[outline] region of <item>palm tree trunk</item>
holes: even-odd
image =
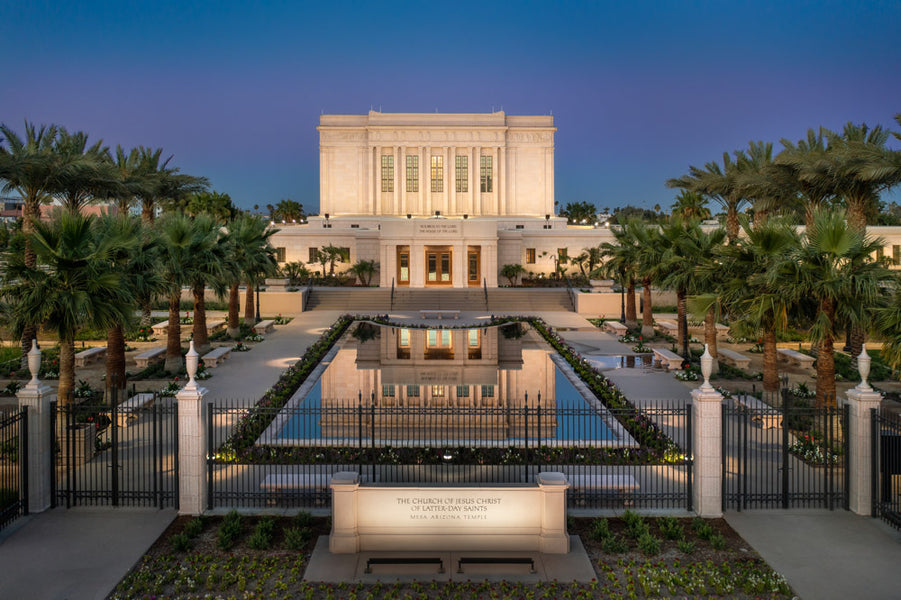
[[[687,295],[685,289],[677,289],[677,345],[680,347],[683,358],[690,359],[687,324],[686,297]]]
[[[127,386],[125,364],[125,348],[124,331],[120,324],[108,330],[107,338],[105,394],[107,402],[111,402],[113,389],[118,389],[118,397],[120,401],[125,399],[125,390]]]
[[[252,326],[255,322],[254,293],[252,282],[248,282],[246,285],[244,319],[245,324]]]
[[[726,220],[726,232],[730,242],[733,242],[737,240],[739,236],[740,226],[737,209],[733,206],[729,206],[727,211]]]
[[[180,289],[170,294],[169,301],[169,315],[167,339],[167,347],[165,363],[164,369],[171,373],[180,373],[183,367],[183,360],[181,352],[181,343],[180,338],[181,334],[180,319]]]
[[[851,367],[855,369],[857,368],[857,360],[863,349],[866,339],[866,332],[860,327],[852,327],[850,334],[850,343]]]
[[[233,339],[237,339],[240,335],[239,309],[240,305],[239,292],[239,284],[235,283],[229,288],[229,307],[227,329],[227,335]]]
[[[154,204],[150,202],[142,202],[142,222],[147,225],[151,225],[154,221],[155,217],[154,212]]]
[[[635,297],[635,283],[634,279],[630,277],[628,281],[626,292],[626,326],[630,328],[635,328],[637,325],[637,317]]]
[[[705,342],[707,345],[709,352],[713,358],[713,372],[718,373],[718,356],[717,343],[716,320],[716,316],[714,308],[711,306],[708,310],[705,316]]]
[[[780,385],[778,369],[777,355],[777,340],[775,326],[773,325],[764,326],[763,337],[763,386],[764,392],[775,394],[779,389]]]
[[[70,403],[74,389],[75,370],[74,339],[64,340],[60,339],[59,369],[58,400],[60,405],[66,405]]]
[[[817,377],[816,388],[816,407],[835,406],[835,375],[833,327],[835,312],[835,307],[832,300],[828,299],[822,301],[820,309],[826,317],[828,323],[827,330],[819,345],[818,354],[816,362]]]
[[[654,335],[653,322],[650,278],[644,278],[642,282],[643,288],[643,308],[642,326],[641,335],[646,339],[651,339]]]
[[[34,230],[33,219],[39,215],[40,211],[40,203],[35,199],[27,198],[23,204],[23,210],[22,233],[25,239],[24,256],[24,263],[27,268],[34,269],[36,265],[36,255],[32,247],[30,240],[30,235]],[[31,350],[33,340],[37,339],[38,328],[36,324],[27,324],[23,329],[22,335],[20,339],[20,345],[22,352],[21,365],[23,369],[27,369],[27,353]]]
[[[194,341],[195,351],[202,355],[207,353],[211,347],[208,336],[206,315],[205,308],[205,287],[202,283],[194,286],[192,290],[194,302],[193,341]]]

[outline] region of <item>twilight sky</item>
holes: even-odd
[[[508,114],[554,114],[556,126],[556,197],[559,202],[588,201],[601,207],[671,205],[675,193],[664,186],[665,180],[757,140],[799,139],[810,126],[839,129],[848,121],[896,127],[892,119],[901,109],[901,7],[897,0],[848,2],[748,1],[514,2],[245,2],[0,0],[0,120],[21,132],[23,119],[83,130],[110,145],[161,147],[185,173],[208,176],[216,190],[227,193],[245,209],[291,197],[310,211],[318,210],[318,118],[321,113],[412,112],[487,112],[503,108]],[[885,199],[901,201],[901,190]]]

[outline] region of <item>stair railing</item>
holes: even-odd
[[[312,294],[313,280],[311,276],[306,286],[302,304],[302,312],[306,312]]]
[[[565,280],[567,289],[570,299],[572,306],[572,310],[575,311],[576,309],[576,304],[575,293],[573,288],[572,283],[568,275],[564,275]]]
[[[485,307],[486,311],[490,310],[489,305],[488,293],[487,286],[487,278],[483,278],[483,287],[484,293]]]

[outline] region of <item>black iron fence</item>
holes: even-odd
[[[896,528],[901,529],[901,415],[878,411],[874,409],[872,413],[872,480],[873,516],[881,518]]]
[[[176,404],[172,399],[151,394],[137,394],[118,404],[114,394],[112,405],[73,403],[64,404],[53,403],[51,410],[52,449],[54,458],[54,472],[51,497],[54,506],[95,505],[173,507],[178,506],[177,415]]]
[[[28,512],[28,496],[27,409],[23,408],[16,412],[0,417],[0,529],[4,528]]]
[[[783,402],[781,407],[775,408],[750,396],[735,397],[723,405],[723,433],[722,442],[723,464],[723,508],[736,510],[770,508],[848,508],[847,430],[848,418],[847,407],[814,407],[794,405],[790,402]]]
[[[569,496],[571,506],[589,508],[691,508],[691,407],[665,404],[638,409],[546,408],[540,405],[492,407],[462,406],[391,406],[391,398],[382,398],[376,403],[325,403],[321,406],[274,408],[235,403],[210,404],[207,412],[209,507],[327,506],[331,500],[327,482],[336,471],[357,471],[364,482],[387,484],[520,484],[534,482],[539,471],[565,472],[572,485]]]

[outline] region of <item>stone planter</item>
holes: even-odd
[[[288,291],[287,290],[289,279],[285,278],[268,278],[264,280],[267,291],[282,292]]]
[[[61,454],[66,464],[72,466],[82,465],[93,457],[94,453],[96,433],[96,426],[92,423],[74,425],[67,428],[64,424],[60,431],[59,440]]]
[[[591,279],[590,284],[593,290],[599,292],[607,292],[611,291],[615,281],[608,279],[601,280],[597,280]]]

